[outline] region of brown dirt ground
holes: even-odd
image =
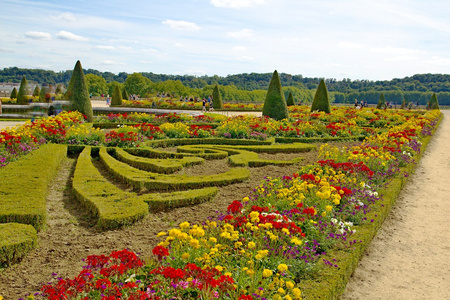
[[[119,250],[127,248],[140,254],[143,259],[150,257],[152,248],[161,240],[155,236],[158,232],[171,229],[183,221],[198,223],[203,221],[210,216],[216,216],[220,212],[224,213],[229,203],[234,200],[239,200],[248,195],[261,181],[266,176],[275,177],[294,174],[300,166],[317,162],[317,150],[308,153],[290,154],[260,154],[260,158],[283,160],[288,160],[300,156],[304,158],[299,165],[281,167],[277,166],[268,166],[256,168],[251,168],[251,178],[243,183],[235,184],[220,188],[218,195],[212,201],[198,205],[175,209],[170,211],[150,214],[141,221],[132,226],[117,230],[100,232],[90,225],[94,222],[84,213],[71,193],[71,180],[75,163],[75,158],[66,158],[63,163],[56,178],[52,184],[47,199],[48,220],[46,229],[38,233],[38,246],[25,257],[22,262],[0,272],[0,294],[6,300],[22,298],[26,293],[38,292],[42,284],[50,280],[53,272],[64,278],[72,278],[81,271],[83,264],[82,259],[93,254],[108,254],[115,250]],[[185,172],[189,175],[200,174],[212,174],[224,172],[229,169],[227,159],[207,161],[202,165],[186,168]],[[334,143],[340,147],[349,143]]]

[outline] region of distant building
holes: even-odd
[[[0,97],[8,97],[10,96],[12,91],[14,88],[15,87],[17,91],[19,91],[20,85],[20,83],[0,83]],[[27,95],[32,95],[33,92],[36,85],[35,83],[28,82],[28,90]],[[41,88],[40,84],[39,87]]]

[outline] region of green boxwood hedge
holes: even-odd
[[[15,263],[22,259],[28,252],[36,246],[37,242],[37,232],[33,226],[31,225],[15,223],[7,223],[5,224],[0,224],[0,267],[4,266],[8,266],[13,263]]]
[[[270,141],[265,141],[245,139],[239,139],[217,138],[186,138],[182,139],[173,139],[153,140],[145,143],[150,147],[156,148],[165,147],[170,147],[184,145],[212,144],[221,145],[270,145],[273,143]]]
[[[53,180],[62,161],[66,157],[67,147],[63,145],[47,144],[41,146],[39,149],[0,169],[0,178],[4,178],[0,182],[0,223],[8,223],[13,222],[32,225],[38,231],[44,228],[46,220],[46,199],[49,184]]]

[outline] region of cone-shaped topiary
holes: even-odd
[[[10,99],[16,99],[17,97],[17,93],[18,95],[17,89],[14,87],[10,95]]]
[[[288,107],[289,106],[294,106],[295,104],[295,102],[293,96],[291,92],[290,91],[287,99],[286,102]]]
[[[267,116],[276,120],[280,120],[285,119],[289,117],[289,113],[287,107],[287,106],[279,77],[278,72],[275,70],[271,79],[268,90],[266,96],[263,108],[263,116]]]
[[[82,68],[80,61],[77,61],[73,71],[72,76],[70,80],[66,94],[67,99],[70,101],[71,110],[78,111],[86,116],[88,122],[93,122],[93,112],[91,103],[84,74]]]
[[[118,85],[116,85],[112,96],[111,102],[111,106],[118,106],[122,105],[122,94]]]
[[[326,113],[330,113],[331,111],[331,107],[330,105],[328,92],[325,83],[323,79],[320,82],[315,94],[311,107],[311,112],[316,111],[322,111]]]
[[[223,103],[220,91],[219,90],[218,85],[215,85],[215,86],[212,93],[213,98],[212,101],[213,102],[212,104],[214,109],[222,109],[223,107]]]
[[[383,93],[381,93],[380,96],[379,100],[377,104],[377,109],[384,109],[386,105],[386,103],[385,98]]]
[[[124,88],[122,92],[122,99],[128,100],[129,98],[129,96],[125,88]]]
[[[439,111],[439,106],[437,97],[435,93],[434,92],[429,102],[428,107],[430,109],[438,109]]]
[[[48,87],[45,85],[44,84],[40,90],[39,97],[39,102],[45,103],[46,101],[45,95],[46,95],[48,91]]]
[[[17,104],[23,104],[21,105],[28,104],[28,99],[27,101],[26,95],[28,91],[28,85],[25,76],[23,76],[19,89],[19,91],[17,97]]]
[[[38,97],[40,93],[40,89],[38,85],[37,84],[34,90],[32,95],[36,97]]]

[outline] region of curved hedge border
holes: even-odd
[[[14,223],[7,223],[5,224],[0,224],[0,266],[8,266],[13,263],[20,261],[28,252],[36,246],[37,242],[37,232],[33,226],[24,224]]]
[[[330,261],[336,258],[336,264],[340,267],[334,268],[324,266],[319,269],[317,277],[322,279],[319,282],[313,279],[303,280],[300,287],[302,291],[303,299],[339,299],[345,289],[349,279],[357,267],[359,262],[373,238],[381,227],[405,184],[408,178],[400,174],[392,179],[385,189],[380,190],[383,201],[373,206],[371,211],[366,215],[367,219],[373,221],[359,226],[355,226],[356,232],[351,238],[361,242],[354,244],[351,248],[342,250],[336,249],[330,251],[322,258]],[[416,163],[419,161],[432,137],[429,136],[422,139],[422,145],[421,152],[415,159]],[[411,164],[401,170],[410,173],[414,172],[416,164]],[[443,117],[441,113],[440,119],[435,128],[437,129]]]
[[[226,172],[221,174],[192,176],[180,175],[165,175],[154,173],[146,172],[132,167],[115,159],[107,152],[106,148],[100,148],[99,154],[100,160],[107,169],[111,173],[118,179],[132,186],[137,190],[147,189],[148,191],[157,190],[178,190],[195,189],[212,186],[223,186],[244,181],[250,177],[250,173],[249,170],[241,168],[234,168]]]
[[[139,169],[152,172],[168,174],[173,173],[182,169],[186,166],[198,165],[203,163],[205,159],[198,157],[186,157],[178,159],[155,159],[143,157],[136,156],[129,153],[120,148],[113,148],[114,154],[117,159],[134,167]]]
[[[49,144],[41,146],[38,150],[34,151],[20,159],[0,169],[0,177],[6,179],[0,181],[0,223],[8,223],[13,222],[32,225],[38,232],[44,228],[46,220],[46,198],[48,191],[48,186],[55,176],[60,165],[67,152],[67,147],[63,145]]]
[[[73,191],[80,203],[93,214],[93,216],[99,218],[96,225],[101,229],[112,229],[119,228],[125,225],[129,225],[143,218],[148,212],[148,207],[145,202],[134,194],[123,191],[107,181],[93,164],[91,158],[91,148],[86,147],[79,156],[77,162],[73,180]]]
[[[212,144],[227,145],[270,145],[273,143],[270,141],[264,141],[244,139],[239,139],[217,138],[186,138],[182,139],[170,139],[154,140],[146,142],[146,145],[156,148],[163,147],[168,147],[184,145]]]

